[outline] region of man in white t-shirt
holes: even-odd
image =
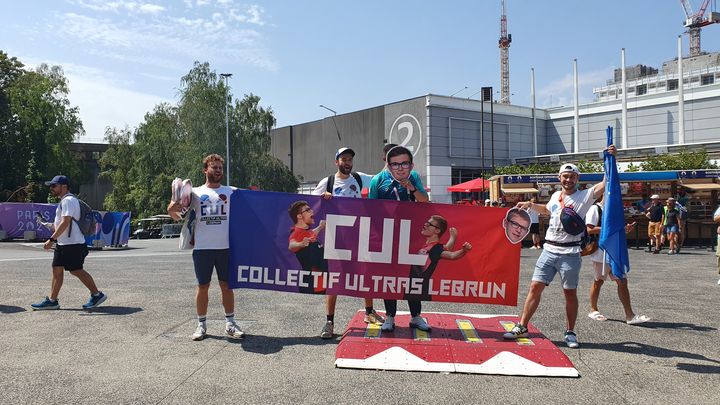
[[[604,252],[599,246],[596,251],[588,256],[592,263],[594,275],[594,280],[590,290],[590,301],[591,311],[588,315],[591,319],[599,321],[604,321],[608,318],[598,310],[598,301],[601,288],[608,276],[617,283],[617,292],[625,313],[626,323],[632,325],[643,323],[650,320],[649,316],[634,314],[631,304],[628,282],[626,275],[621,278],[617,277],[610,271],[611,267],[609,263],[602,263],[606,260]],[[598,238],[601,231],[601,211],[603,204],[603,198],[588,210],[585,219],[588,235],[594,236]],[[626,232],[629,232],[636,224],[636,223],[626,225]]]
[[[373,177],[364,173],[359,173],[352,172],[355,153],[351,148],[343,147],[338,150],[335,155],[335,164],[337,168],[337,172],[331,176],[333,184],[328,187],[328,178],[323,178],[312,192],[313,195],[321,195],[325,199],[336,197],[362,198],[362,187],[368,187]],[[334,316],[336,305],[337,295],[326,294],[326,321],[321,332],[320,337],[324,339],[331,339],[334,335]],[[382,324],[385,319],[374,310],[372,298],[364,298],[366,315],[364,319],[365,323]]]
[[[516,205],[522,209],[532,209],[542,215],[550,215],[549,224],[545,239],[544,249],[537,261],[529,290],[519,323],[503,336],[508,340],[528,336],[527,325],[539,306],[542,292],[552,281],[556,273],[560,274],[565,298],[567,323],[564,340],[570,349],[579,347],[574,329],[578,311],[577,287],[581,265],[580,246],[585,225],[565,219],[565,226],[561,220],[564,209],[571,208],[579,218],[584,218],[591,205],[604,194],[605,186],[605,178],[599,183],[584,190],[578,190],[579,170],[575,164],[563,164],[559,171],[559,178],[562,190],[554,193],[546,205],[529,202],[521,202]],[[579,234],[574,235],[567,232],[565,227],[571,228],[573,224],[577,228],[582,227]],[[609,153],[616,155],[616,147],[612,145],[607,148]]]
[[[54,247],[54,254],[52,264],[53,275],[50,295],[40,302],[31,304],[32,310],[50,310],[59,309],[58,296],[64,280],[64,270],[76,277],[90,290],[91,295],[87,303],[81,306],[85,309],[95,308],[106,300],[107,296],[97,288],[93,278],[84,268],[84,260],[88,253],[85,238],[77,222],[80,218],[81,214],[80,204],[77,198],[69,192],[69,179],[63,175],[57,175],[51,180],[44,183],[50,187],[51,194],[60,200],[56,209],[54,223],[40,223],[54,231],[51,236],[44,244],[44,249],[48,250]]]
[[[228,286],[229,268],[229,227],[230,197],[235,187],[225,186],[220,183],[223,175],[224,159],[215,153],[203,158],[203,170],[206,180],[205,185],[192,188],[192,199],[190,209],[195,212],[194,246],[192,255],[197,283],[195,300],[198,320],[198,325],[192,336],[192,340],[203,340],[207,335],[206,319],[209,299],[208,292],[214,268],[217,273],[226,320],[225,335],[230,339],[244,339],[244,333],[237,325],[234,316],[234,292]],[[166,211],[176,220],[182,219],[180,203],[171,201]]]

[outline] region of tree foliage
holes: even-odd
[[[110,128],[105,135],[110,147],[101,159],[102,175],[113,181],[113,191],[105,197],[106,208],[114,210],[130,210],[136,219],[163,212],[170,198],[170,185],[174,177],[190,178],[195,185],[203,184],[202,160],[207,154],[215,153],[226,157],[225,103],[228,102],[231,184],[240,187],[256,186],[264,190],[294,192],[300,183],[282,162],[271,156],[269,132],[276,122],[271,108],[262,107],[258,96],[250,94],[239,100],[234,100],[222,79],[211,69],[209,64],[196,62],[193,68],[181,79],[178,105],[161,104],[148,114],[136,130]]]
[[[83,130],[77,107],[71,107],[68,98],[68,86],[61,67],[42,65],[34,71],[25,69],[23,64],[0,50],[0,155],[0,200],[45,202],[47,198],[47,190],[41,182],[56,174],[62,173],[81,183],[82,165],[79,158],[69,151],[68,145],[81,135]]]
[[[718,169],[717,165],[712,163],[709,158],[706,150],[703,149],[695,152],[682,152],[675,154],[661,154],[648,156],[646,160],[636,165],[630,165],[627,171],[653,171],[676,170],[709,169]]]

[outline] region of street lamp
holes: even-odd
[[[225,79],[225,96],[224,100],[225,104],[226,131],[226,184],[229,185],[231,184],[230,179],[230,163],[229,136],[229,128],[228,105],[228,95],[229,91],[228,84],[228,79],[233,75],[230,73],[221,73],[220,76]]]
[[[341,139],[338,128],[337,127],[335,119],[336,111],[325,106],[321,104],[319,107],[323,108],[333,113],[332,119],[334,124],[339,141],[341,141]]]

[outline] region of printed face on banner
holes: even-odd
[[[230,288],[250,288],[314,294],[327,294],[363,297],[516,305],[519,269],[519,246],[510,243],[504,234],[502,225],[505,220],[505,210],[484,210],[480,214],[476,207],[377,200],[342,198],[325,200],[317,196],[237,190],[231,195],[230,235]]]
[[[528,234],[530,229],[531,219],[527,211],[517,208],[513,208],[508,211],[504,220],[503,221],[503,226],[505,230],[505,234],[507,238],[511,243],[516,244],[520,243]]]

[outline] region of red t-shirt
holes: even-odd
[[[289,237],[289,241],[302,242],[304,238],[310,238],[311,243],[317,241],[317,235],[309,229],[305,229],[295,226],[294,226],[291,233]],[[298,247],[290,250],[295,253],[304,248]]]

